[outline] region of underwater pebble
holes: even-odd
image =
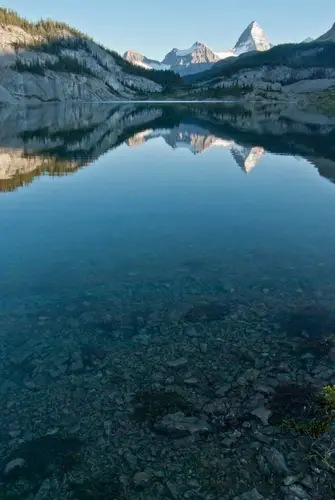
[[[186,358],[182,357],[168,362],[167,361],[167,366],[171,367],[172,368],[178,368],[187,365],[188,362]]]
[[[254,488],[254,489],[239,496],[235,497],[234,496],[234,500],[264,500],[264,497],[260,494],[256,488]]]
[[[195,377],[192,377],[185,379],[184,382],[186,385],[196,385],[198,383],[198,379]]]
[[[133,482],[136,489],[144,489],[150,483],[151,479],[151,475],[145,472],[138,472],[134,475]]]
[[[277,474],[282,475],[289,475],[289,471],[283,454],[275,448],[270,448],[265,454],[265,456],[272,467]]]
[[[4,471],[4,476],[8,476],[10,474],[16,469],[20,469],[24,467],[26,463],[27,462],[23,459],[21,458],[17,458],[12,460],[5,466]]]
[[[300,475],[290,475],[286,477],[285,477],[283,481],[284,485],[289,486],[299,481]]]
[[[269,419],[272,413],[272,412],[264,407],[258,407],[251,412],[251,414],[257,417],[263,424],[264,425],[269,425],[268,419]]]

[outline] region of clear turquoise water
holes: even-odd
[[[24,455],[25,465],[2,477],[4,493],[14,498],[195,498],[254,499],[258,496],[239,497],[255,488],[264,499],[294,499],[295,489],[282,483],[283,475],[300,474],[298,484],[310,499],[333,499],[333,470],[309,455],[307,436],[293,436],[274,424],[266,425],[251,414],[255,407],[270,408],[274,388],[283,383],[321,386],[335,383],[333,348],[335,283],[335,187],[331,179],[335,168],[332,127],[301,130],[292,122],[271,135],[271,119],[256,114],[253,123],[234,113],[214,120],[203,108],[200,117],[188,110],[176,119],[170,108],[158,109],[159,122],[147,118],[146,108],[133,106],[128,112],[98,106],[67,114],[54,108],[28,111],[24,120],[13,112],[4,122],[5,131],[0,138],[0,165],[10,164],[11,171],[3,174],[0,207],[1,407],[1,454],[5,464]],[[154,423],[132,419],[139,392],[146,390],[180,394],[197,407],[193,417],[212,426],[209,437],[194,431],[179,435],[162,435],[156,428],[161,418],[178,410],[178,405],[159,414]],[[69,469],[62,463],[69,450],[57,452],[46,438],[45,445],[51,451],[47,470],[31,467],[37,440],[51,434],[68,444],[69,437],[80,440],[80,451]],[[219,400],[243,415],[234,427],[218,427],[204,407]],[[275,449],[288,464],[284,474],[269,461],[269,476],[259,461]],[[65,176],[48,176],[56,160],[74,171]],[[77,488],[87,479],[95,484],[93,497]],[[319,497],[300,482],[309,476]],[[32,168],[47,158],[49,163],[45,173]],[[225,396],[218,396],[221,385],[231,386]],[[181,358],[188,360],[179,367],[168,364]],[[25,456],[20,445],[33,443]],[[319,486],[316,466],[325,477]],[[135,474],[143,472],[148,479],[142,481]],[[263,432],[269,441],[254,438]],[[325,437],[325,447],[330,443],[331,433]],[[205,313],[195,309],[206,303]],[[30,161],[29,173],[23,155]]]

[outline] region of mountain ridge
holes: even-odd
[[[174,48],[164,56],[161,62],[156,60],[152,60],[136,51],[126,51],[123,57],[129,62],[136,65],[140,65],[145,64],[147,68],[160,69],[164,70],[169,69],[178,73],[182,76],[202,71],[208,69],[215,63],[221,60],[231,57],[236,57],[247,52],[268,50],[272,46],[266,36],[264,31],[256,21],[252,21],[246,28],[239,37],[234,47],[230,49],[217,52],[210,48],[207,44],[197,41],[189,49],[182,49]],[[152,61],[153,65],[149,62]]]
[[[33,23],[21,17],[10,9],[0,8],[0,102],[11,104],[18,102],[44,102],[69,100],[94,101],[102,101],[143,98],[154,92],[161,92],[170,82],[179,83],[179,77],[172,72],[155,71],[137,67],[123,59],[119,54],[104,47],[86,35],[64,23],[50,20],[43,20]]]

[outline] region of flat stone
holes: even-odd
[[[251,414],[257,417],[265,426],[269,425],[268,419],[269,419],[272,413],[271,411],[262,406],[255,409],[251,412]]]
[[[215,393],[216,396],[221,397],[225,395],[231,388],[231,384],[226,384],[224,385],[218,389]]]
[[[179,493],[177,487],[174,483],[167,481],[166,483],[166,487],[168,490],[170,495],[173,499],[177,500],[181,497],[179,497]]]
[[[219,415],[225,415],[227,412],[227,408],[225,400],[221,399],[217,399],[219,400],[214,400],[213,402],[206,405],[203,410],[205,414],[212,415],[210,414]]]
[[[174,438],[179,438],[184,437],[189,435],[202,434],[208,434],[214,431],[205,418],[189,417],[185,416],[185,414],[181,412],[178,412],[174,414],[169,414],[165,416],[158,422],[154,425],[154,429],[158,432],[170,436]]]
[[[26,462],[24,459],[20,458],[18,458],[11,460],[5,467],[4,472],[4,476],[8,476],[9,475],[15,470],[23,468],[25,466]]]
[[[283,481],[284,485],[289,486],[298,482],[300,477],[302,476],[298,475],[290,475],[286,477],[285,477]]]
[[[125,453],[124,456],[125,459],[128,464],[128,465],[132,470],[136,469],[137,465],[137,458],[134,454],[129,451]]]
[[[309,489],[313,489],[314,487],[313,481],[311,476],[309,475],[307,475],[300,481],[302,485]]]
[[[266,444],[271,444],[273,440],[272,438],[257,431],[253,433],[253,437],[259,441]]]
[[[191,326],[188,326],[185,330],[185,334],[189,337],[194,338],[199,336],[199,335],[195,328]]]
[[[288,468],[283,454],[276,449],[274,448],[270,448],[265,454],[265,456],[268,461],[273,469],[277,474],[282,475],[289,476],[290,472]]]
[[[147,487],[151,480],[151,475],[150,475],[146,472],[142,471],[144,472],[138,472],[134,475],[133,482],[136,489],[141,490]]]
[[[201,352],[202,353],[204,354],[208,352],[208,344],[206,343],[201,343],[199,347],[199,348]]]
[[[80,359],[78,359],[72,363],[69,368],[71,372],[77,372],[83,370],[84,366],[82,360]]]
[[[185,378],[184,383],[187,385],[197,385],[198,381],[199,380],[195,377],[190,377],[186,379]]]
[[[13,431],[9,431],[9,436],[13,439],[14,439],[20,436],[21,432],[20,430],[11,430]]]
[[[172,368],[179,368],[183,366],[187,365],[188,362],[186,358],[182,357],[168,362],[167,361],[167,366],[168,366]]]
[[[308,500],[310,499],[310,495],[299,485],[297,484],[293,484],[288,488],[289,492],[299,499],[302,500]]]
[[[32,381],[25,381],[24,384],[25,387],[30,390],[36,390],[36,384]]]
[[[259,392],[266,395],[271,394],[275,392],[273,388],[273,387],[268,386],[261,384],[255,386],[255,391]]]
[[[254,489],[239,496],[235,497],[234,496],[234,500],[265,500],[263,496],[263,495],[260,494],[256,488],[254,488]]]
[[[246,370],[246,372],[237,379],[237,383],[240,385],[246,385],[251,382],[254,382],[259,377],[260,373],[260,371],[253,368]]]
[[[110,420],[106,420],[104,423],[104,430],[106,435],[109,436],[111,435],[112,429],[112,422]]]

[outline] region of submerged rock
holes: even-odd
[[[265,456],[275,473],[282,475],[289,476],[290,472],[287,466],[284,456],[281,452],[274,448],[270,448],[265,454]]]
[[[51,434],[29,441],[23,442],[12,455],[11,460],[4,470],[8,472],[5,477],[7,481],[15,481],[19,477],[37,480],[45,478],[48,474],[49,468],[52,465],[59,467],[64,471],[70,470],[77,461],[77,455],[81,447],[81,443],[79,439],[72,437],[63,437],[55,434]]]
[[[254,489],[239,496],[235,497],[234,496],[234,500],[265,500],[263,496],[258,492],[256,488],[254,488]]]
[[[26,461],[22,458],[17,458],[12,460],[6,465],[3,473],[6,479],[7,478],[8,479],[12,474],[16,473],[26,465]]]
[[[193,306],[184,316],[184,322],[210,322],[223,320],[229,313],[229,308],[219,303],[213,302],[204,303]]]
[[[175,438],[179,438],[184,437],[189,435],[202,434],[208,434],[213,432],[213,428],[207,421],[205,418],[189,417],[185,416],[185,414],[181,412],[176,413],[167,415],[154,425],[154,429],[158,432],[169,436]]]
[[[137,472],[134,476],[133,481],[134,485],[137,490],[142,490],[147,486],[149,485],[151,480],[151,476],[148,473],[144,472]]]
[[[139,421],[147,421],[153,423],[158,419],[168,414],[179,412],[183,412],[187,415],[194,414],[195,410],[193,405],[177,392],[153,389],[151,390],[146,390],[140,391],[135,395],[134,402],[134,409],[133,413],[135,418]]]
[[[268,420],[271,415],[271,411],[267,409],[264,407],[258,407],[251,412],[251,414],[257,417],[263,424],[264,425],[269,425],[269,424]]]

